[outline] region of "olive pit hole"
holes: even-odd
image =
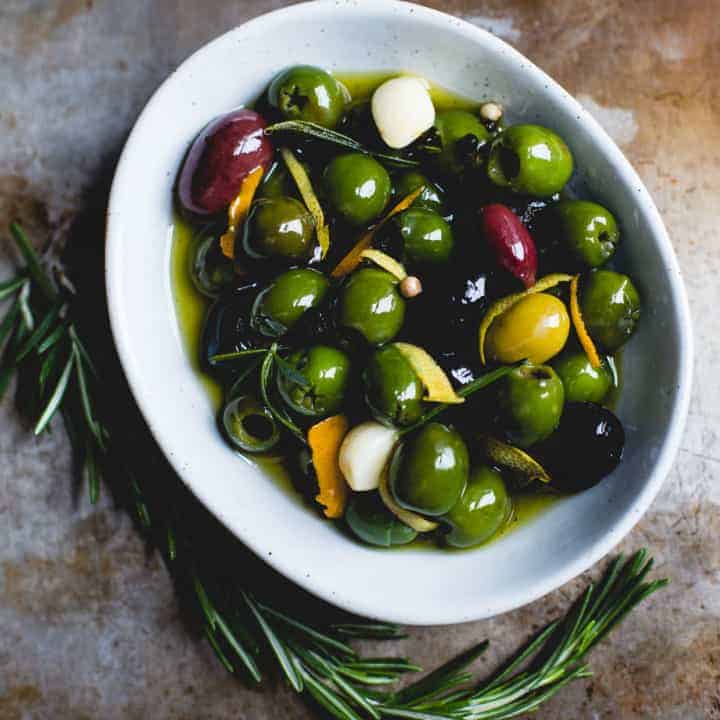
[[[503,146],[500,149],[498,157],[501,170],[506,179],[510,180],[516,177],[520,170],[520,161],[516,153],[509,148]]]
[[[309,99],[296,84],[291,88],[287,94],[287,109],[296,109],[301,112],[309,101]]]
[[[267,441],[273,436],[275,429],[273,422],[268,418],[261,414],[248,414],[241,421],[243,429],[249,436],[261,441]]]

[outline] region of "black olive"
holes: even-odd
[[[226,289],[209,310],[203,330],[201,363],[205,370],[221,367],[211,359],[220,354],[235,352],[268,344],[250,327],[250,315],[253,303],[263,284],[256,280],[243,280]],[[231,365],[223,364],[223,368],[231,370]]]
[[[587,489],[597,484],[617,467],[622,457],[625,440],[625,436],[622,424],[612,412],[599,404],[587,402],[573,402],[566,405],[557,429],[547,440],[533,448],[532,454],[537,457],[551,476],[553,485],[566,492],[575,492]]]

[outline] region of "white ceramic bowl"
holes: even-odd
[[[179,67],[156,92],[136,123],[117,168],[110,201],[107,235],[107,285],[112,326],[119,353],[135,397],[154,435],[179,475],[199,498],[243,542],[288,578],[332,603],[365,616],[412,624],[453,623],[495,615],[532,601],[574,577],[605,555],[638,521],[658,491],[675,455],[687,410],[691,378],[691,335],[688,305],[675,256],[658,213],[645,187],[615,144],[572,97],[524,57],[492,35],[458,19],[420,6],[387,0],[338,1],[321,0],[282,9],[250,21],[203,47]],[[613,209],[624,233],[619,262],[635,279],[645,303],[639,329],[624,355],[625,388],[618,410],[628,435],[624,462],[612,476],[594,489],[563,501],[532,522],[484,548],[459,554],[415,549],[386,553],[355,543],[241,459],[219,438],[210,401],[183,349],[172,297],[169,270],[172,230],[172,185],[184,152],[198,131],[213,117],[256,97],[278,69],[301,62],[343,71],[408,70],[477,100],[489,97],[501,101],[516,117],[548,125],[566,138],[576,158],[575,188]]]

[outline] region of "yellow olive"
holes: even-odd
[[[567,310],[563,302],[554,296],[543,293],[533,293],[522,299],[492,322],[485,339],[485,349],[487,358],[500,363],[511,363],[526,359],[537,364],[542,364],[560,352],[565,344],[569,333],[570,321]]]

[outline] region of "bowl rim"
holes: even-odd
[[[199,501],[245,545],[277,571],[304,589],[326,601],[361,616],[378,617],[377,607],[365,604],[363,597],[330,597],[299,568],[284,562],[277,553],[270,557],[260,548],[249,543],[236,532],[220,504],[185,479],[182,465],[176,461],[162,432],[154,422],[153,405],[140,394],[140,369],[132,360],[131,342],[123,332],[120,278],[113,269],[119,265],[115,258],[120,251],[122,231],[117,219],[121,212],[121,188],[127,180],[127,170],[138,133],[147,115],[162,102],[170,84],[197,59],[241,30],[258,32],[278,22],[287,22],[311,12],[332,10],[367,12],[387,16],[400,12],[431,23],[451,24],[453,29],[494,53],[502,53],[522,63],[525,70],[567,102],[594,141],[601,145],[623,181],[638,189],[634,202],[643,207],[655,248],[668,270],[670,292],[678,328],[678,389],[665,439],[644,484],[633,502],[623,510],[610,531],[598,538],[591,547],[544,577],[543,581],[513,595],[512,601],[488,602],[482,612],[459,615],[420,604],[418,608],[389,609],[381,615],[384,620],[406,624],[429,625],[463,622],[498,615],[528,604],[566,583],[602,559],[626,536],[652,503],[669,472],[679,447],[690,404],[694,347],[688,298],[679,265],[660,214],[643,182],[622,152],[590,113],[558,83],[513,47],[491,33],[461,18],[430,8],[401,0],[310,0],[271,11],[251,19],[223,33],[196,50],[177,67],[155,91],[136,120],[117,163],[110,194],[106,220],[105,279],[110,326],[120,360],[133,396],[154,438],[175,471]]]

